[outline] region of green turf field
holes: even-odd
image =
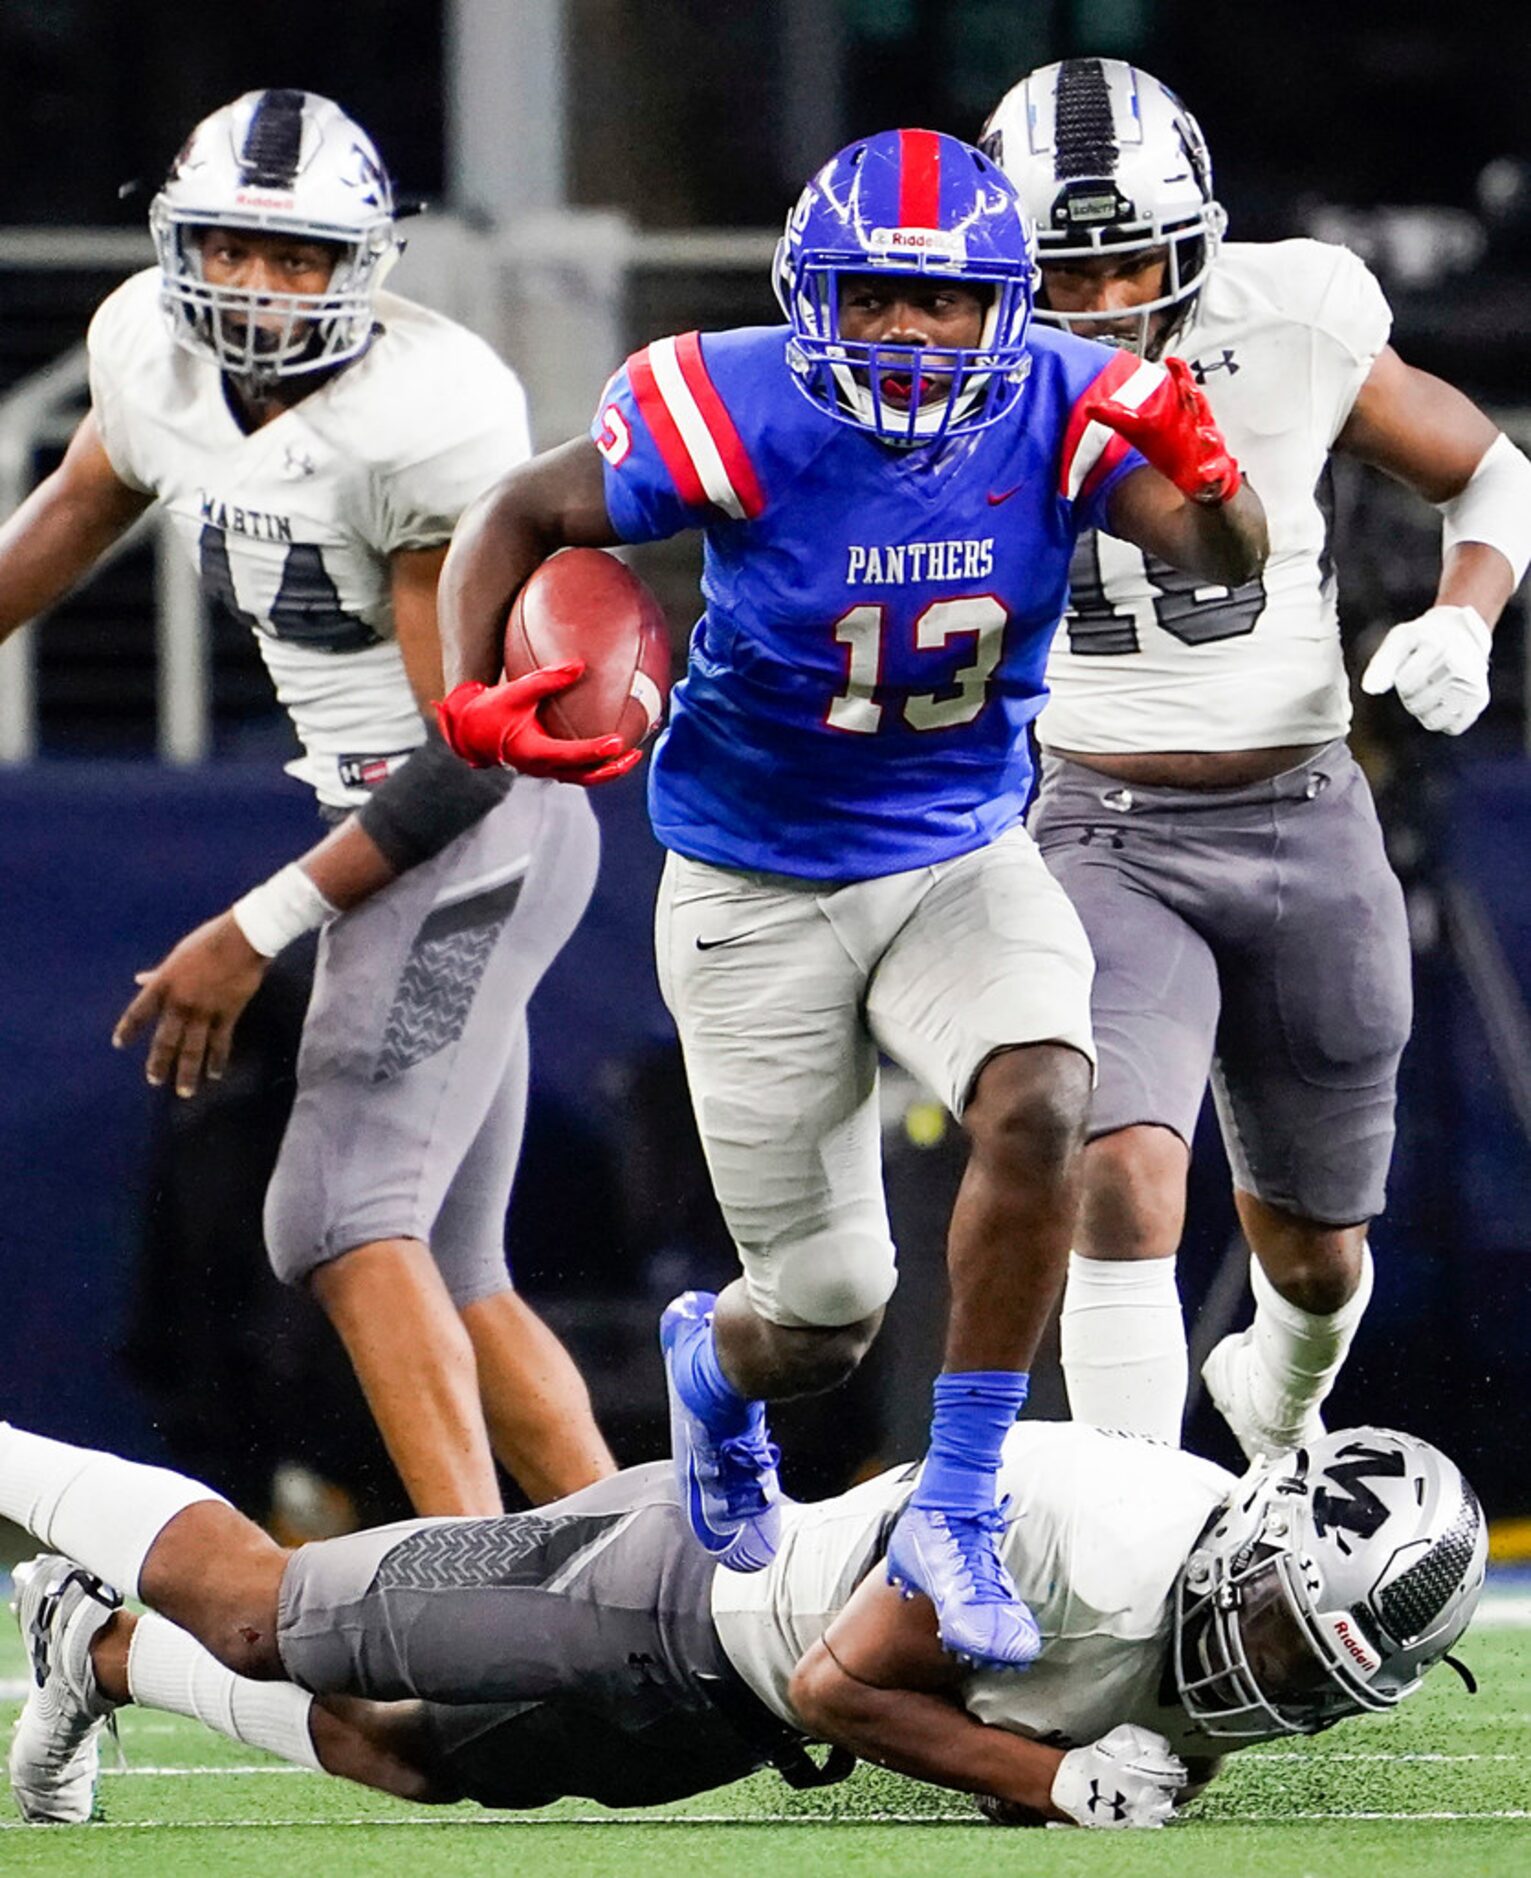
[[[265,1759],[176,1717],[126,1710],[120,1731],[128,1766],[103,1778],[99,1821],[84,1827],[31,1827],[0,1817],[0,1873],[218,1878],[283,1874],[610,1874],[617,1878],[658,1871],[738,1872],[745,1878],[912,1873],[948,1878],[1012,1867],[1037,1878],[1089,1873],[1121,1878],[1529,1878],[1531,1864],[1531,1602],[1523,1587],[1494,1594],[1462,1650],[1482,1685],[1473,1699],[1447,1670],[1393,1718],[1347,1723],[1319,1741],[1246,1752],[1184,1820],[1164,1833],[1000,1832],[977,1821],[960,1799],[864,1768],[840,1789],[793,1796],[772,1774],[656,1815],[615,1815],[574,1801],[534,1817],[411,1808]],[[9,1624],[0,1640],[0,1726],[8,1736],[23,1659]]]

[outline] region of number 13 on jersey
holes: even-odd
[[[940,731],[968,724],[978,716],[988,699],[990,679],[1001,658],[1008,616],[1002,603],[993,594],[933,601],[913,621],[913,644],[918,651],[940,651],[962,636],[973,640],[973,658],[954,672],[941,693],[911,694],[903,699],[901,721],[916,732]],[[868,603],[852,607],[833,624],[833,637],[848,650],[846,685],[830,702],[824,722],[831,728],[855,734],[877,734],[889,708],[875,696],[882,683],[888,631],[896,629],[897,611],[885,605]]]

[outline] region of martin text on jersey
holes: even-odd
[[[203,521],[228,533],[274,542],[293,543],[293,523],[288,516],[233,505],[203,490],[200,495],[200,511]]]

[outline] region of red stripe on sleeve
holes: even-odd
[[[676,355],[683,378],[694,399],[723,464],[725,471],[747,519],[754,520],[765,508],[765,496],[749,456],[727,409],[710,379],[702,354],[699,333],[692,332],[676,337]]]
[[[685,444],[657,385],[649,359],[648,348],[644,348],[628,360],[628,373],[639,412],[653,437],[681,499],[690,506],[704,506],[708,498]]]
[[[1064,434],[1061,452],[1058,485],[1059,494],[1066,497],[1073,463],[1085,430],[1092,420],[1094,407],[1102,400],[1110,397],[1144,362],[1136,353],[1119,349],[1075,401]],[[1112,453],[1109,446],[1101,461]],[[1118,451],[1113,461],[1119,461],[1122,452]]]
[[[937,133],[921,130],[901,130],[900,135],[900,176],[899,227],[938,228],[941,168],[940,143]]]

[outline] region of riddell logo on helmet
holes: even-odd
[[[272,194],[246,189],[238,189],[235,199],[239,206],[250,208],[280,210],[293,209],[296,204],[296,197],[290,194]]]
[[[881,254],[928,256],[959,263],[966,258],[966,242],[959,232],[924,228],[872,228],[867,239],[867,246],[872,252]]]
[[[1361,1636],[1348,1618],[1342,1615],[1328,1617],[1328,1626],[1339,1647],[1346,1653],[1367,1676],[1374,1675],[1380,1667],[1380,1660]]]

